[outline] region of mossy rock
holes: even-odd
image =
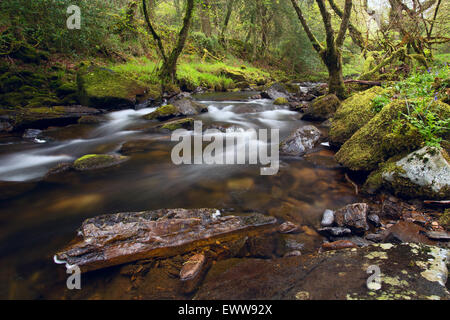
[[[448,230],[450,230],[450,209],[447,209],[440,215],[439,220],[440,225],[447,229]]]
[[[182,119],[168,122],[161,126],[161,130],[162,129],[173,131],[180,129],[183,129],[192,130],[194,126],[194,119],[192,118],[184,118],[186,119]]]
[[[222,75],[232,80],[237,83],[242,82],[247,82],[248,80],[246,76],[245,72],[235,70],[227,69],[229,68],[225,68],[220,71],[220,75]]]
[[[1,92],[6,93],[16,91],[21,87],[24,83],[22,79],[16,75],[9,73],[7,73],[0,77],[0,86]]]
[[[141,100],[145,100],[148,92],[148,88],[141,84],[109,69],[94,66],[82,68],[78,73],[77,78],[78,97],[80,102],[84,105],[96,108],[101,108],[111,110],[117,109],[132,108]]]
[[[446,199],[450,198],[450,166],[447,159],[448,157],[444,150],[431,147],[426,147],[407,155],[398,160],[399,156],[389,160],[376,171],[370,175],[363,189],[373,191],[379,189],[383,189],[392,192],[397,196],[405,198],[436,199]]]
[[[333,117],[329,136],[332,143],[336,145],[341,145],[350,138],[357,131],[371,120],[376,114],[372,106],[372,100],[379,95],[383,94],[386,90],[377,86],[368,90],[356,94],[342,102],[341,106],[337,110]]]
[[[351,138],[344,143],[336,155],[337,161],[344,166],[352,170],[359,171],[370,171],[377,169],[378,165],[393,156],[407,152],[411,152],[418,149],[424,144],[424,140],[417,128],[413,126],[400,115],[408,113],[405,101],[395,100],[386,106],[364,126],[357,131]],[[438,101],[431,105],[432,110],[444,118],[450,117],[450,106]]]
[[[274,102],[274,105],[288,105],[289,103],[289,102],[286,98],[280,97],[281,98],[277,98]]]
[[[164,120],[172,118],[178,116],[182,115],[181,114],[178,109],[174,105],[170,104],[162,106],[158,108],[153,112],[142,117],[146,120]]]
[[[86,155],[76,160],[73,165],[74,169],[81,171],[85,171],[102,169],[116,166],[121,164],[130,158],[125,156],[114,155],[100,154],[102,155],[94,154],[89,154],[91,155]]]
[[[79,124],[89,124],[89,125],[93,124],[97,124],[101,123],[101,119],[99,117],[91,115],[86,115],[88,116],[82,116],[78,121]]]
[[[341,103],[339,99],[336,95],[332,94],[327,94],[329,95],[322,96],[314,100],[308,109],[307,109],[303,118],[304,120],[319,121],[323,121],[331,118],[339,107]]]
[[[64,83],[56,88],[56,90],[55,90],[58,96],[65,96],[73,94],[77,92],[77,85],[74,83]]]
[[[191,116],[199,114],[208,111],[207,107],[189,98],[183,98],[173,102],[167,105],[161,106],[153,112],[149,114],[144,116],[144,119],[149,120],[159,120],[161,121],[180,116]]]
[[[42,61],[44,60],[44,61],[48,60],[49,54],[46,52],[38,50],[33,47],[26,44],[22,44],[17,50],[10,54],[10,56],[16,59],[18,59],[26,63],[31,63],[38,64]]]

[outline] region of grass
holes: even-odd
[[[236,59],[230,60],[226,62],[221,62],[201,61],[198,57],[192,56],[184,56],[180,61],[177,68],[177,74],[178,78],[182,84],[192,89],[200,86],[219,91],[223,91],[229,89],[233,89],[235,85],[234,81],[222,74],[223,69],[244,74],[247,79],[256,81],[261,78],[271,78],[268,73],[252,66],[247,63],[243,63]],[[110,66],[113,71],[120,73],[139,82],[146,84],[155,84],[159,83],[157,75],[157,70],[160,64],[145,57],[140,58],[134,58],[123,64],[115,64]]]

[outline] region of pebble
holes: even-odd
[[[282,224],[281,224],[279,228],[279,232],[284,234],[293,233],[297,233],[300,231],[299,227],[295,224],[291,222],[286,222]]]
[[[334,221],[334,211],[328,209],[324,211],[321,223],[322,226],[326,227],[330,227],[333,225]]]
[[[350,248],[357,248],[358,246],[354,243],[352,241],[346,240],[338,240],[340,241],[330,242],[322,244],[322,249],[324,249],[326,251],[334,250],[338,250]]]
[[[381,222],[379,216],[376,214],[370,214],[369,216],[368,214],[368,219],[375,227],[379,227],[381,226]]]
[[[440,232],[434,231],[428,231],[430,232],[426,232],[427,237],[434,240],[446,240],[444,241],[450,240],[450,233],[444,231]]]

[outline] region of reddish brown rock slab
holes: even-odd
[[[262,228],[274,225],[277,222],[275,218],[257,213],[239,216],[226,216],[216,217],[217,209],[160,209],[160,210],[132,213],[121,213],[101,216],[85,220],[78,233],[78,237],[64,249],[56,254],[55,261],[78,266],[82,272],[90,271],[140,260],[158,257],[168,257],[205,247],[217,241],[230,241],[260,232]]]
[[[357,248],[358,246],[354,243],[352,241],[346,240],[341,240],[337,241],[325,243],[322,245],[322,249],[326,251],[337,250],[339,250],[351,248]]]
[[[400,242],[407,243],[416,243],[433,244],[434,242],[428,239],[428,238],[425,234],[427,230],[412,222],[406,221],[400,221],[394,225],[386,230],[385,233],[384,242],[392,242],[396,243]]]

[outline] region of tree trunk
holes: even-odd
[[[334,52],[325,52],[323,59],[328,71],[329,75],[328,88],[328,92],[334,94],[338,97],[341,98],[345,97],[345,86],[343,77],[342,66],[342,60],[341,55],[338,50]]]
[[[227,9],[227,10],[223,26],[220,37],[220,42],[223,44],[221,45],[225,45],[225,34],[228,26],[232,11],[234,2],[234,0],[228,0]]]
[[[331,16],[326,7],[325,0],[316,0],[323,21],[326,37],[326,47],[322,46],[313,34],[306,21],[300,8],[295,0],[291,0],[291,1],[301,23],[310,41],[327,68],[329,76],[328,90],[340,98],[345,98],[345,86],[343,78],[341,50],[344,40],[345,34],[348,29],[352,5],[352,0],[346,0],[344,11],[341,18],[342,19],[338,34],[335,36],[331,21]]]
[[[211,37],[212,33],[211,23],[210,18],[210,8],[209,1],[207,0],[201,0],[199,4],[201,8],[200,13],[200,17],[201,21],[202,31],[207,37]]]
[[[183,22],[183,26],[179,34],[177,43],[175,47],[166,61],[162,65],[159,73],[163,83],[175,83],[177,66],[177,61],[184,47],[188,35],[192,17],[194,8],[194,4],[195,0],[187,0],[187,3],[185,15]]]

